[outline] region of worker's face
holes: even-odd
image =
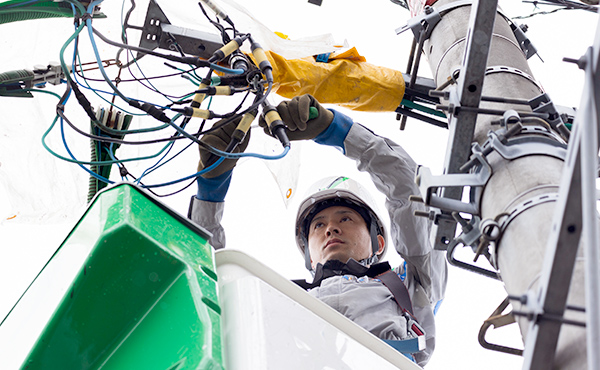
[[[316,215],[311,222],[309,230],[308,241],[311,259],[311,263],[314,269],[317,263],[324,263],[329,260],[338,260],[345,263],[351,258],[357,261],[370,257],[372,253],[371,240],[369,230],[364,220],[360,214],[351,208],[340,206],[333,206],[323,210]],[[383,250],[384,243],[383,236],[378,236],[380,248],[379,253]]]

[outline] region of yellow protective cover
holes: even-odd
[[[328,63],[316,62],[314,57],[288,60],[271,51],[266,51],[266,55],[273,67],[274,85],[273,91],[283,97],[290,99],[307,93],[312,95],[321,103],[334,104],[358,111],[394,111],[399,105],[405,92],[405,83],[401,72],[388,68],[373,65],[368,62],[353,49],[339,55],[331,54]]]

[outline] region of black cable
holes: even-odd
[[[219,22],[219,18],[217,17],[217,21],[214,21],[211,19],[201,3],[202,2],[198,2],[198,4],[202,12],[206,18],[221,34],[222,39],[224,44],[226,44],[232,40],[226,32],[229,29],[233,31],[234,38],[237,34],[237,32],[234,27],[233,23],[230,23],[232,27],[231,28],[226,28]]]
[[[116,42],[111,40],[107,38],[95,28],[93,26],[92,29],[93,33],[98,36],[101,40],[110,45],[121,48],[129,50],[137,51],[143,53],[172,61],[181,63],[194,65],[198,67],[210,67],[210,63],[204,60],[200,59],[196,57],[181,57],[168,54],[164,54],[148,49],[125,44]]]
[[[530,18],[537,15],[545,15],[555,13],[559,11],[566,10],[583,10],[598,13],[598,7],[567,0],[548,0],[544,1],[522,1],[525,3],[532,3],[537,10],[538,5],[557,6],[562,6],[561,8],[553,9],[555,10],[534,12],[528,15],[512,17],[511,19],[525,19]]]

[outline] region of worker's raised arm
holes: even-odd
[[[220,161],[220,157],[211,152],[210,147],[222,151],[243,152],[248,145],[250,134],[244,136],[239,133],[238,125],[241,119],[236,119],[220,127],[224,120],[217,122],[214,126],[219,128],[203,136],[199,144],[200,158],[198,166],[198,172],[211,167],[216,167],[197,178],[198,190],[197,195],[192,197],[188,212],[188,216],[191,220],[200,225],[212,234],[210,242],[215,249],[225,248],[225,234],[221,223],[224,207],[224,199],[230,184],[233,170],[238,159],[227,159]]]

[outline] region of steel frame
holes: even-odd
[[[482,89],[498,4],[498,0],[473,1],[469,23],[469,32],[466,43],[465,56],[461,70],[461,77],[450,95],[451,103],[463,107],[478,108],[481,99]],[[449,124],[449,136],[444,166],[444,174],[455,174],[460,172],[460,168],[470,157],[473,138],[478,113],[474,111],[463,110],[458,114],[452,114]],[[432,228],[433,245],[435,249],[445,250],[456,234],[456,222],[449,217],[438,217],[438,222]],[[458,200],[462,198],[462,188],[445,188],[440,190],[440,197]],[[472,37],[476,32],[479,37]]]
[[[555,212],[552,229],[537,291],[528,297],[538,297],[536,301],[527,303],[535,318],[531,323],[525,345],[523,370],[533,369],[552,368],[561,325],[561,321],[543,320],[544,315],[563,317],[567,301],[567,297],[578,249],[573,247],[583,244],[585,260],[587,359],[588,370],[600,370],[600,354],[596,347],[600,340],[600,318],[597,313],[600,308],[600,270],[598,266],[600,246],[596,200],[596,181],[598,165],[598,151],[600,115],[600,72],[598,63],[600,51],[600,23],[599,23],[594,44],[578,62],[579,67],[584,69],[586,74],[585,85],[579,111],[575,118],[559,192],[559,198]]]

